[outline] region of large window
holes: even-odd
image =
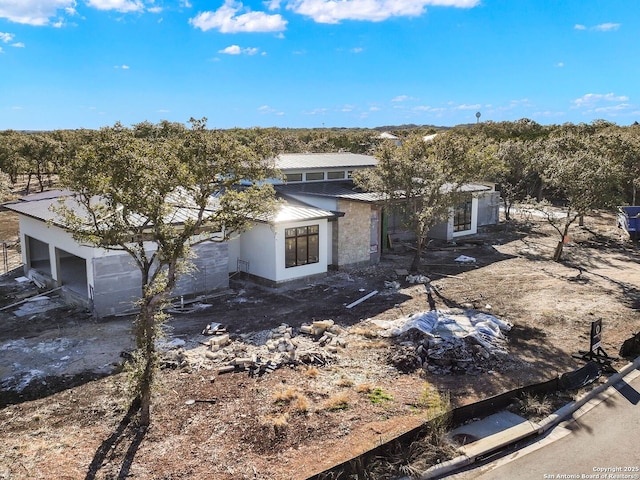
[[[345,177],[345,171],[329,171],[327,174],[327,179],[329,180],[340,179],[344,179]]]
[[[315,263],[319,263],[319,226],[316,225],[302,227],[290,228],[285,229],[285,264],[286,268]]]
[[[470,198],[456,207],[454,213],[454,232],[457,232],[471,230],[472,214],[472,199]]]

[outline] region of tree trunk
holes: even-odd
[[[568,231],[571,223],[568,219],[564,227],[563,234],[561,239],[558,243],[555,250],[553,260],[556,262],[560,262],[562,256],[563,248],[565,243],[568,239]],[[574,219],[575,221],[575,216]]]
[[[559,241],[557,245],[554,253],[553,260],[556,262],[560,262],[563,250],[564,242],[565,241]]]
[[[416,249],[410,268],[410,272],[413,273],[419,272],[421,263],[421,256],[423,244],[423,239],[422,235],[418,235],[416,243]]]
[[[152,389],[156,367],[156,353],[155,349],[156,331],[156,315],[154,303],[152,300],[142,306],[136,332],[136,342],[139,350],[143,356],[142,361],[144,364],[138,379],[138,388],[140,404],[140,414],[139,421],[140,425],[145,427],[150,425],[151,419],[150,413]]]
[[[505,214],[505,219],[506,221],[510,221],[510,213],[511,203],[507,201],[507,197],[503,197],[504,210]]]

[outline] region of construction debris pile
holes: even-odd
[[[388,359],[399,371],[412,372],[420,368],[435,374],[465,374],[476,375],[496,368],[507,354],[505,331],[509,331],[513,325],[490,315],[472,310],[460,310],[442,311],[435,310],[410,315],[394,321],[373,321],[381,330],[381,335],[396,338],[400,346]]]
[[[295,335],[292,327],[284,323],[274,329],[249,334],[239,335],[237,339],[233,339],[223,326],[216,324],[209,324],[201,333],[209,338],[201,342],[199,347],[188,350],[182,347],[171,349],[164,349],[163,358],[163,366],[171,368],[179,368],[189,371],[203,369],[214,370],[219,374],[244,371],[253,376],[272,372],[276,369],[286,365],[325,365],[334,361],[340,348],[345,348],[347,343],[344,337],[345,330],[334,324],[333,320],[323,320],[300,326],[300,335]]]

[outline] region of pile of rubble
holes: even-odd
[[[300,335],[295,335],[293,327],[283,324],[271,330],[242,335],[235,339],[219,324],[207,325],[202,334],[208,336],[207,341],[200,341],[200,347],[187,350],[183,347],[166,350],[163,355],[163,363],[164,367],[181,368],[186,370],[213,369],[219,374],[234,372],[247,372],[252,376],[265,374],[287,365],[325,365],[334,361],[340,348],[346,348],[345,330],[334,324],[333,320],[324,320],[302,325],[299,330]]]
[[[470,310],[458,311],[432,311],[411,315],[395,322],[378,322],[384,336],[396,337],[400,347],[390,355],[389,360],[399,371],[412,372],[421,368],[428,372],[436,374],[466,374],[475,375],[495,369],[500,365],[508,354],[504,332],[508,332],[512,328],[510,324],[487,314]]]

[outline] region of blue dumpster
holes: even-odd
[[[623,228],[628,232],[632,240],[636,241],[640,240],[640,206],[620,206],[618,216],[618,227]]]

